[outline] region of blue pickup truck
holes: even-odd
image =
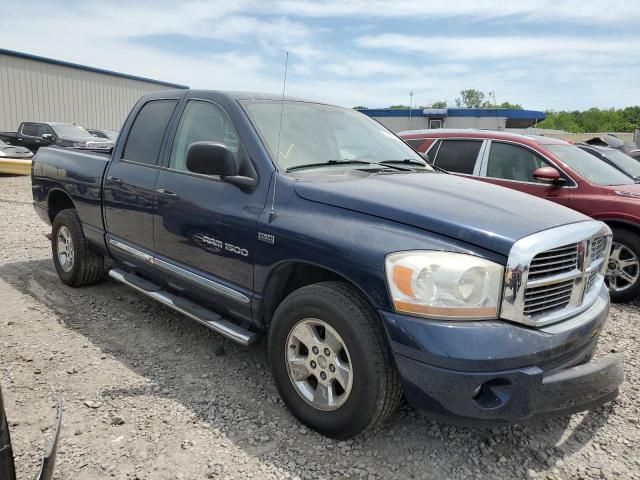
[[[566,208],[519,192],[439,172],[392,133],[357,111],[296,99],[253,94],[190,90],[155,93],[143,97],[131,111],[110,156],[58,148],[40,148],[32,167],[34,206],[41,218],[52,225],[51,245],[55,267],[62,282],[76,288],[105,278],[105,256],[114,260],[109,276],[244,346],[267,336],[272,375],[283,400],[297,418],[323,434],[346,439],[386,419],[404,397],[415,406],[452,422],[496,424],[525,421],[584,410],[614,399],[624,374],[616,354],[592,359],[598,336],[609,314],[609,297],[602,278],[612,237],[608,226]]]

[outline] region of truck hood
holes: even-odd
[[[358,178],[348,175],[318,179],[301,179],[293,185],[296,193],[304,199],[351,210],[413,226],[478,246],[508,256],[512,245],[521,238],[543,230],[566,224],[589,220],[586,216],[552,202],[510,189],[458,176],[438,173],[412,173],[408,174],[384,174]]]

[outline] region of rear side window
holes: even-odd
[[[145,104],[138,113],[130,130],[122,157],[124,159],[146,164],[156,165],[163,138],[169,121],[177,103],[176,99],[170,100],[154,100]]]
[[[419,148],[425,141],[424,139],[408,139],[404,141],[415,150],[418,150]]]
[[[473,174],[474,169],[479,152],[482,145],[482,140],[443,140],[438,150],[436,158],[434,160],[435,165],[447,171],[466,174]]]

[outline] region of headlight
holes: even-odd
[[[73,144],[72,144],[74,148],[86,148],[87,146],[87,144],[83,142],[73,142]]]
[[[6,153],[1,150],[0,151],[0,157],[4,157],[7,156]]]
[[[504,267],[491,261],[470,255],[449,252],[429,251],[411,251],[391,254],[387,256],[385,265],[387,281],[396,311],[434,318],[468,320],[497,318],[503,279]]]

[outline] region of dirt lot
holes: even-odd
[[[247,350],[109,280],[90,288],[72,289],[59,282],[52,265],[46,226],[37,218],[31,205],[29,177],[0,177],[0,376],[12,431],[20,479],[31,478],[50,432],[54,392],[60,392],[66,403],[57,470],[57,479],[204,479],[285,478],[289,479],[534,478],[640,478],[640,390],[638,334],[640,315],[639,304],[615,306],[599,346],[599,355],[613,350],[623,354],[627,380],[617,401],[588,413],[529,426],[516,426],[490,430],[458,428],[430,420],[406,405],[382,427],[346,443],[329,440],[307,430],[290,415],[278,397],[268,371],[264,343]]]

